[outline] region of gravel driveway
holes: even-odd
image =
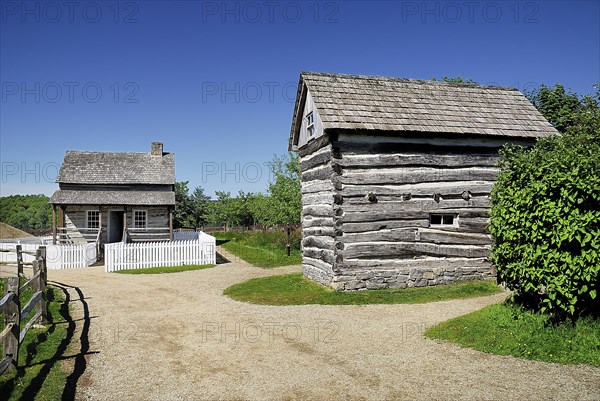
[[[600,399],[600,369],[587,366],[569,366],[520,360],[512,357],[496,356],[426,339],[422,334],[426,327],[503,300],[504,294],[467,300],[446,301],[421,305],[307,306],[260,306],[236,302],[222,295],[223,288],[250,278],[299,271],[299,266],[265,270],[234,260],[211,269],[163,275],[124,275],[104,273],[102,267],[49,272],[49,280],[78,288],[69,289],[83,349],[89,354],[84,360],[80,355],[77,365],[83,373],[77,380],[77,398],[96,400],[225,400],[368,399],[486,400],[517,399]],[[80,294],[84,294],[84,303],[79,301]]]

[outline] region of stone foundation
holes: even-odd
[[[302,268],[304,277],[310,278],[312,280],[326,286],[331,286],[334,277],[332,272],[328,272],[308,264],[303,264]]]
[[[478,267],[418,268],[411,268],[388,270],[349,270],[328,273],[322,270],[309,265],[303,265],[304,276],[324,285],[329,286],[336,290],[344,291],[374,289],[399,289],[443,285],[455,281],[485,278],[492,278],[496,276],[495,270],[491,267]]]

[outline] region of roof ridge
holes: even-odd
[[[149,155],[152,153],[150,152],[139,152],[117,151],[96,151],[76,150],[66,150],[67,153],[75,153],[96,154],[120,154],[118,155],[126,154],[145,155]],[[171,152],[163,152],[163,155],[172,154]]]
[[[439,85],[440,86],[448,86],[477,88],[499,90],[520,92],[517,88],[504,86],[484,85],[476,83],[466,83],[450,82],[435,80],[428,80],[411,78],[395,77],[372,75],[357,75],[349,74],[331,73],[319,72],[301,71],[301,77],[308,76],[316,76],[335,77],[381,81],[383,80],[400,82]]]

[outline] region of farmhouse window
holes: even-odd
[[[145,210],[136,210],[135,209],[133,218],[134,228],[147,228],[147,211]]]
[[[458,216],[454,214],[430,214],[430,226],[458,226]]]
[[[306,117],[307,121],[307,128],[308,136],[311,137],[314,135],[315,128],[314,125],[314,116],[313,112],[309,112]]]
[[[86,212],[86,227],[89,228],[99,228],[99,211],[95,210],[89,210],[87,211]]]

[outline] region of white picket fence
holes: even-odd
[[[89,244],[73,245],[52,245],[46,246],[47,266],[50,269],[64,269],[88,267],[95,263],[97,260],[97,247],[96,243],[87,243]]]
[[[46,245],[47,265],[48,269],[64,269],[88,267],[97,261],[97,247],[95,243],[87,243],[89,244],[71,245]],[[0,262],[13,263],[17,263],[16,247],[17,243],[12,243],[4,242],[0,244],[0,250],[10,251],[8,252],[0,252]],[[31,262],[36,258],[29,253],[34,253],[42,244],[20,243],[23,253],[23,263]]]
[[[161,242],[121,243],[106,244],[104,248],[105,261],[105,272],[112,272],[121,270],[183,265],[196,264],[200,265],[205,264],[216,264],[216,243],[215,238],[204,233],[199,233],[198,239]]]
[[[0,250],[9,252],[0,252],[0,262],[9,263],[16,263],[17,261],[16,247],[17,243],[13,242],[0,242]],[[27,263],[31,263],[35,258],[35,256],[29,253],[35,253],[41,244],[21,243],[21,247],[23,252],[29,252],[22,254],[23,262]]]

